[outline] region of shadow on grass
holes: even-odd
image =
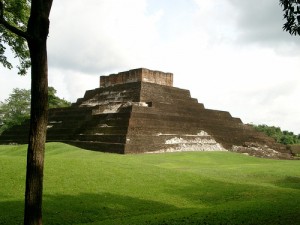
[[[276,185],[280,187],[295,189],[300,189],[300,177],[299,177],[288,176],[283,179],[276,182]]]
[[[44,207],[45,219],[47,224],[55,224],[54,221],[57,221],[57,224],[69,224],[90,223],[113,220],[117,219],[121,220],[125,220],[129,217],[133,217],[143,215],[153,215],[164,212],[170,212],[178,210],[177,208],[171,205],[149,200],[144,200],[136,198],[108,193],[94,194],[85,193],[77,196],[68,196],[64,195],[60,196],[45,196],[45,202]]]
[[[277,182],[274,187],[270,186],[247,184],[240,184],[208,179],[201,183],[197,183],[175,190],[167,188],[166,192],[179,195],[196,205],[203,205],[208,206],[187,216],[183,215],[176,218],[166,218],[160,223],[148,223],[151,224],[170,224],[174,225],[205,224],[215,224],[238,225],[242,224],[247,225],[283,225],[287,224],[292,225],[300,225],[300,218],[298,215],[300,211],[300,194],[299,190],[288,189],[291,188],[298,189],[299,181],[296,177],[290,178],[288,177],[281,181],[282,188],[277,188]]]
[[[97,194],[85,193],[77,195],[45,195],[43,205],[44,224],[48,225],[61,224],[116,224],[125,225],[129,224],[176,225],[205,224],[250,225],[286,225],[284,224],[296,225],[300,224],[300,219],[298,215],[300,210],[300,193],[298,189],[290,189],[290,185],[286,188],[269,187],[257,185],[232,183],[206,179],[195,183],[179,187],[167,188],[163,191],[171,196],[175,196],[179,199],[184,199],[190,203],[191,207],[177,207],[171,204],[155,201],[155,195],[152,200],[147,200],[109,193],[101,193]],[[0,224],[22,224],[23,206],[23,201],[14,201],[10,202],[0,202]],[[291,178],[287,178],[285,182],[290,181],[294,184],[299,179]]]
[[[111,223],[109,221],[117,220],[122,224],[128,224],[128,218],[143,216],[149,216],[150,218],[156,214],[167,212],[167,213],[179,210],[179,209],[171,205],[166,204],[149,200],[143,200],[136,198],[111,194],[112,193],[92,194],[85,193],[76,196],[66,195],[59,195],[55,196],[49,195],[44,196],[43,207],[43,220],[45,224],[87,224],[91,223],[96,224],[100,223],[105,224]],[[0,209],[7,209],[4,211],[0,212],[0,224],[22,224],[23,206],[23,201],[12,201],[10,202],[0,202]]]

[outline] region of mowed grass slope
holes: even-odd
[[[300,160],[290,161],[263,159],[256,158],[229,152],[195,152],[156,154],[120,155],[88,151],[59,143],[48,143],[46,150],[44,184],[43,218],[45,225],[60,224],[154,224],[244,224],[300,224]],[[0,224],[22,224],[25,179],[26,157],[26,146],[0,146]]]

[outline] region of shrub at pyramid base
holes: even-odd
[[[228,150],[246,153],[252,155],[276,158],[290,158],[290,152],[282,145],[277,143],[271,138],[255,130],[250,126],[243,124],[239,118],[234,118],[228,112],[208,109],[191,96],[188,90],[173,87],[173,74],[141,68],[100,77],[100,87],[93,90],[86,91],[84,97],[79,99],[68,108],[50,109],[47,136],[47,142],[63,142],[86,149],[106,152],[123,153],[165,152],[174,151],[223,151]],[[3,133],[0,137],[0,142],[4,144],[13,143],[27,143],[28,121]]]

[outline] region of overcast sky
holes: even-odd
[[[51,13],[51,22],[48,43],[49,73],[49,85],[55,87],[59,96],[73,102],[84,95],[85,90],[97,88],[99,84],[99,76],[142,67],[174,73],[174,86],[190,90],[192,97],[196,98],[208,108],[228,111],[235,117],[241,118],[244,123],[264,124],[278,126],[285,130],[300,133],[300,37],[291,36],[282,30],[283,19],[279,1],[268,0],[127,0],[61,0],[54,1]],[[15,70],[9,71],[0,67],[0,101],[6,99],[14,87],[30,89],[30,76],[18,77]]]

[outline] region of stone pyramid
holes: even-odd
[[[229,112],[216,110],[206,109],[202,103],[198,103],[197,99],[192,98],[188,90],[173,87],[173,74],[141,68],[100,77],[100,87],[93,90],[86,91],[84,97],[79,99],[68,108],[50,109],[47,136],[47,142],[62,142],[77,146],[85,149],[123,154],[128,153],[160,152],[177,151],[210,151],[231,150],[255,155],[280,158],[289,157],[290,153],[287,149],[262,133],[255,131],[251,126],[243,124],[239,118],[232,117]],[[28,122],[2,133],[0,137],[0,143],[26,143]]]

